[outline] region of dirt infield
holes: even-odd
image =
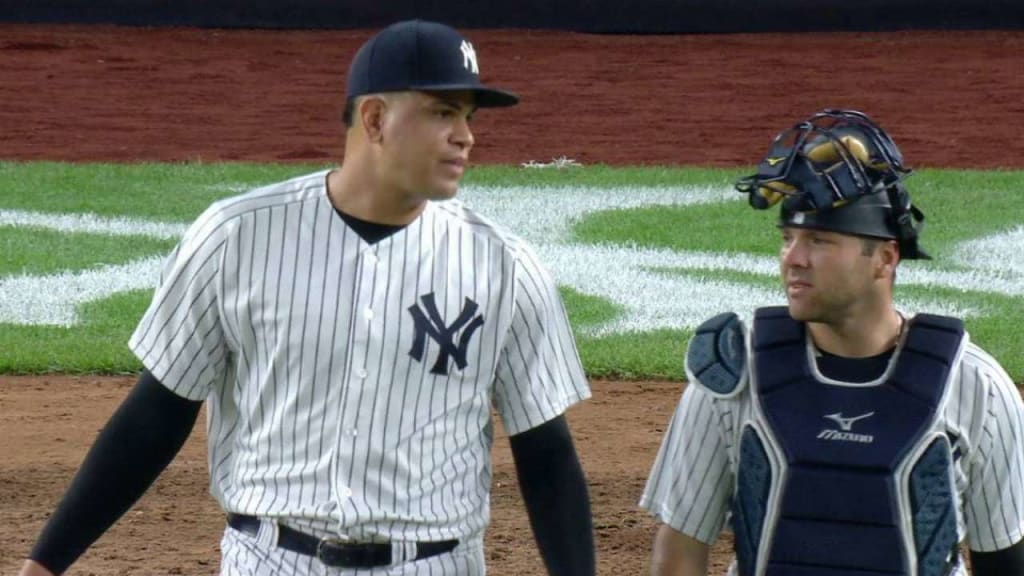
[[[766,150],[768,138],[786,123],[826,106],[854,107],[871,113],[894,135],[912,166],[1017,167],[1024,165],[1024,140],[1015,137],[1024,111],[1024,76],[1017,74],[1024,51],[1024,32],[687,36],[593,36],[547,32],[476,31],[469,34],[476,43],[485,79],[523,94],[523,104],[516,109],[487,111],[476,119],[476,162],[516,163],[565,156],[587,163],[750,165]],[[334,162],[342,153],[339,122],[345,63],[367,31],[305,32],[19,26],[0,25],[0,160],[209,161],[228,160]],[[98,431],[133,381],[125,377],[0,377],[0,573],[13,573]],[[679,383],[594,382],[594,399],[568,413],[591,488],[602,575],[644,574],[654,523],[634,506],[680,390]],[[215,574],[223,518],[206,491],[205,438],[200,426],[176,460],[138,505],[76,565],[70,574]],[[487,537],[491,573],[503,576],[543,573],[518,494],[506,440],[496,440],[492,526]],[[727,542],[721,542],[713,555],[718,566],[725,563]]]
[[[0,465],[0,508],[5,520],[0,528],[0,573],[11,574],[17,557],[29,549],[37,531],[61,494],[97,433],[135,379],[55,376],[51,377],[5,377],[0,390],[0,432],[5,440],[4,457]],[[645,562],[655,523],[635,507],[650,463],[680,392],[678,383],[594,383],[594,399],[570,411],[569,419],[588,479],[593,503],[602,574],[638,574]],[[206,490],[205,430],[201,422],[177,458],[139,503],[72,568],[70,574],[216,574],[219,556],[217,545],[224,517]],[[520,497],[506,437],[499,433],[495,441],[494,460],[493,522],[487,538],[490,572],[499,575],[533,575],[543,573]]]

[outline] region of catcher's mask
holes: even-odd
[[[890,137],[864,114],[856,111],[827,109],[781,133],[773,140],[768,154],[759,165],[757,173],[736,182],[736,190],[748,194],[749,204],[757,209],[768,209],[781,201],[779,225],[824,230],[898,241],[902,259],[926,259],[930,257],[918,247],[918,238],[925,216],[912,204],[902,181],[912,171],[902,165],[902,155]]]

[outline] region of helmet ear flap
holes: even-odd
[[[897,239],[899,243],[902,258],[911,259],[932,259],[918,245],[918,239],[924,225],[924,213],[911,203],[907,189],[900,183],[896,183],[888,189],[889,199],[891,207],[891,228],[896,231]]]

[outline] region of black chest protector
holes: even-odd
[[[955,566],[958,539],[951,445],[937,418],[964,347],[965,335],[961,320],[931,315],[915,315],[889,369],[879,382],[858,385],[822,381],[813,369],[804,324],[792,320],[785,307],[758,309],[752,329],[750,380],[753,416],[741,429],[736,496],[731,509],[739,576],[945,576]]]

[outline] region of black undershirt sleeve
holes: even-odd
[[[138,500],[179,451],[193,428],[202,404],[176,395],[154,378],[148,371],[144,371],[136,384],[108,422],[89,451],[65,495],[40,535],[29,557],[56,574],[61,574]]]
[[[556,576],[594,576],[596,563],[591,509],[586,481],[564,416],[560,416],[544,424],[511,437],[510,444],[517,471],[520,488],[539,549],[549,574]]]
[[[1024,539],[1007,548],[992,552],[979,552],[971,550],[970,555],[972,572],[973,576],[995,576],[1024,575]]]

